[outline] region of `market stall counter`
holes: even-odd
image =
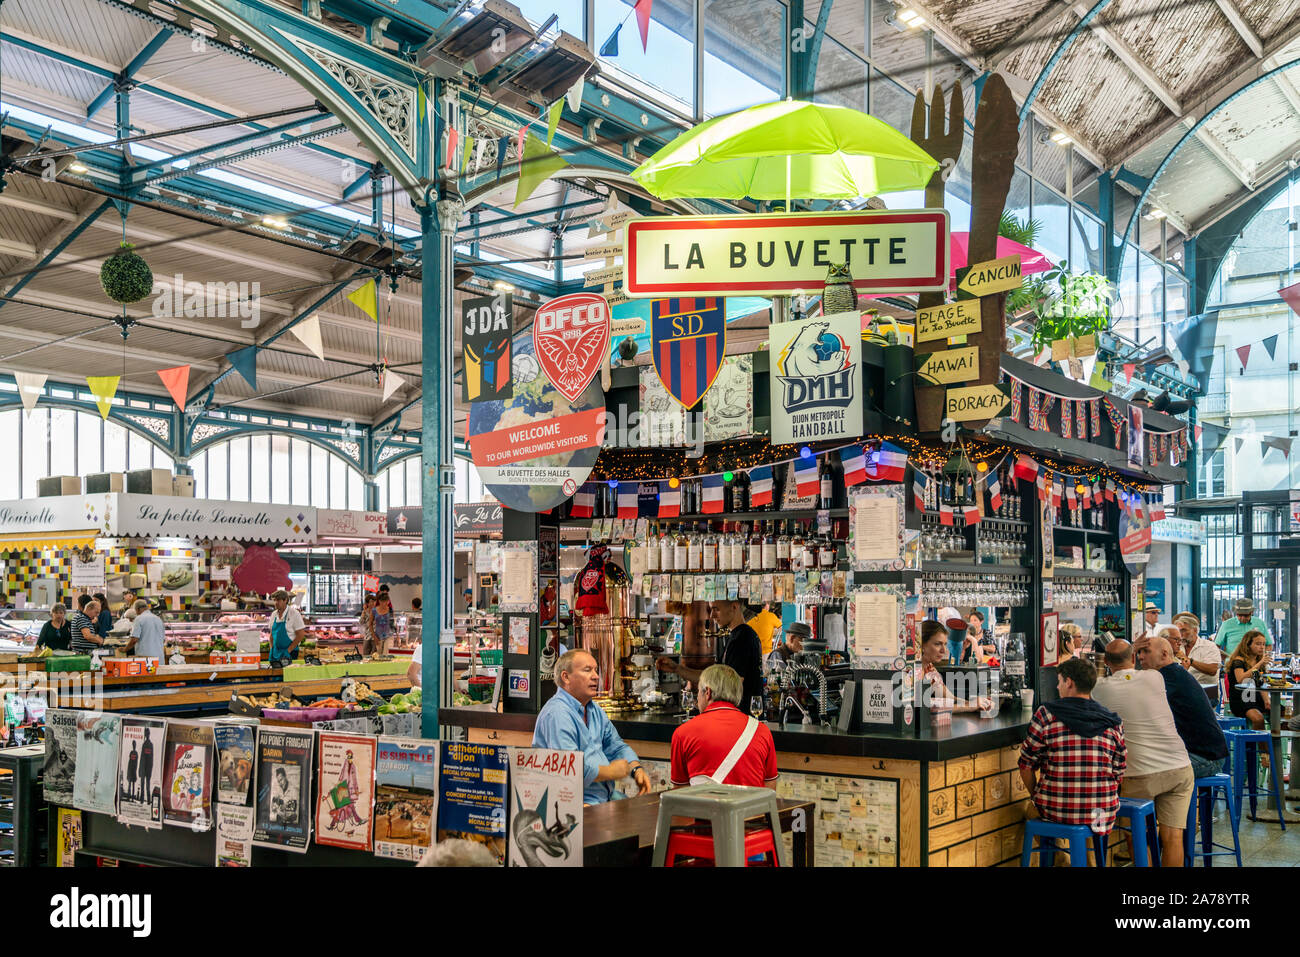
[[[1020,744],[1027,730],[1030,711],[1013,711],[989,718],[957,714],[949,725],[912,731],[845,732],[834,727],[768,723],[778,752],[777,796],[784,800],[815,800],[817,807],[811,851],[820,866],[996,866],[1018,862],[1027,794],[1017,769]],[[668,789],[669,746],[673,731],[683,723],[680,716],[669,713],[645,713],[612,719],[616,729],[642,760],[657,791]],[[440,724],[465,728],[470,743],[530,745],[536,716],[467,708],[439,709]]]

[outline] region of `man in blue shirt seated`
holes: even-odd
[[[602,709],[591,701],[600,689],[597,662],[586,650],[574,649],[561,654],[555,665],[556,694],[544,705],[536,720],[532,745],[536,747],[583,752],[584,804],[598,804],[624,797],[615,785],[623,778],[631,776],[642,795],[650,791],[650,780],[632,749],[625,744]]]

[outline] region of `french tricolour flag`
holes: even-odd
[[[954,515],[952,507],[948,504],[940,503],[940,523],[946,526],[950,526],[954,525]]]
[[[797,492],[799,496],[817,495],[819,491],[819,482],[818,461],[816,457],[811,455],[806,458],[795,459],[795,472]]]
[[[638,517],[638,489],[637,484],[628,482],[620,484],[617,490],[617,517],[621,519],[634,519]]]
[[[1023,479],[1030,482],[1035,482],[1038,477],[1039,468],[1038,463],[1027,455],[1022,454],[1017,456],[1013,474],[1016,479]]]
[[[914,469],[913,475],[914,477],[913,488],[914,500],[916,505],[916,509],[923,512],[925,509],[925,492],[928,482],[926,476],[918,469]]]
[[[995,472],[991,470],[988,474],[987,485],[990,501],[992,508],[995,512],[1001,508],[1002,498],[1000,482],[997,477]]]
[[[874,470],[869,464],[866,475],[879,481],[888,481],[895,482],[902,481],[905,475],[907,460],[906,450],[887,442],[883,442],[879,450],[874,456]]]
[[[722,474],[704,476],[702,483],[703,489],[702,512],[706,514],[722,513],[724,504],[724,484]]]
[[[1062,494],[1062,483],[1054,480],[1051,485],[1051,500],[1053,508],[1059,509],[1061,504]]]
[[[1112,503],[1115,499],[1115,494],[1114,489],[1108,480],[1102,478],[1101,482],[1104,493],[1105,500]]]
[[[678,517],[680,513],[680,487],[672,489],[668,481],[660,481],[659,486],[659,498],[658,517],[662,518],[669,517]]]
[[[852,487],[865,482],[867,478],[865,451],[861,445],[852,445],[839,451],[839,456],[843,467],[845,487]]]
[[[748,474],[750,482],[750,504],[755,507],[771,504],[773,497],[773,472],[771,466],[761,466],[750,469]]]
[[[978,505],[973,503],[963,506],[963,517],[965,522],[968,526],[979,524],[981,518]]]
[[[1039,501],[1046,501],[1048,497],[1047,479],[1045,474],[1039,473],[1035,480]]]
[[[594,486],[589,483],[584,483],[573,497],[573,505],[570,513],[572,517],[581,518],[589,518],[593,516],[595,499]]]
[[[1166,519],[1165,505],[1162,496],[1154,496],[1148,499],[1151,519],[1155,521]]]

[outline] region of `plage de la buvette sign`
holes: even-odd
[[[938,291],[947,288],[949,277],[949,219],[945,209],[919,210],[648,218],[628,223],[624,259],[624,293],[632,298],[734,295],[744,293],[775,295],[821,292],[830,265],[848,263],[858,293]]]

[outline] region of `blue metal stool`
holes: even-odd
[[[1203,860],[1203,866],[1210,867],[1214,856],[1235,856],[1238,868],[1242,866],[1237,819],[1233,797],[1232,778],[1225,773],[1196,779],[1196,791],[1194,799],[1190,804],[1185,835],[1185,867],[1193,867],[1198,852]],[[1222,793],[1228,808],[1228,820],[1232,830],[1234,843],[1231,848],[1224,844],[1215,844],[1213,840],[1213,810],[1216,792]],[[1196,851],[1196,829],[1198,809],[1200,814],[1201,832],[1201,851]]]
[[[1229,716],[1218,716],[1217,720],[1219,727],[1223,730],[1246,728],[1247,723],[1245,718]]]
[[[1120,797],[1118,810],[1116,816],[1116,830],[1127,829],[1132,836],[1133,858],[1133,867],[1149,867],[1153,861],[1155,867],[1160,867],[1160,852],[1155,807],[1153,800]],[[1123,828],[1119,823],[1121,819],[1128,819],[1127,827]]]
[[[1070,867],[1087,867],[1088,840],[1092,839],[1098,866],[1104,866],[1105,846],[1105,837],[1094,833],[1088,825],[1066,825],[1037,820],[1026,820],[1021,859],[1021,867],[1030,867],[1031,854],[1038,851],[1040,867],[1050,867],[1057,849],[1054,839],[1065,838],[1069,843]],[[1034,843],[1036,837],[1044,839],[1044,845],[1035,848]]]
[[[1257,808],[1257,784],[1256,779],[1258,746],[1262,744],[1266,749],[1270,759],[1270,772],[1273,794],[1279,813],[1279,823],[1285,832],[1284,808],[1276,760],[1273,751],[1271,733],[1263,730],[1226,730],[1224,736],[1232,750],[1232,759],[1235,806],[1235,820],[1239,824],[1242,808],[1244,787],[1247,781],[1246,754],[1249,749],[1251,758],[1249,781],[1251,820],[1255,819]]]

